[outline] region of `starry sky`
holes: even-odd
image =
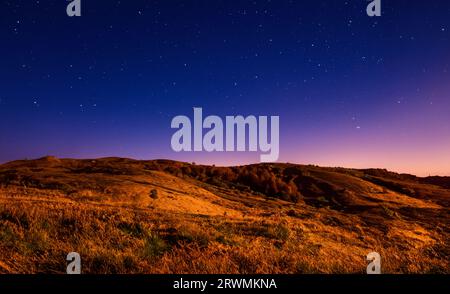
[[[74,158],[117,156],[141,159],[167,158],[192,162],[223,165],[258,163],[260,153],[250,152],[226,153],[176,153],[171,149],[170,140],[174,130],[169,127],[175,115],[192,115],[192,107],[202,107],[205,115],[280,115],[280,162],[361,168],[376,167],[419,175],[450,175],[450,0],[424,1],[382,0],[382,16],[370,18],[366,13],[367,0],[251,1],[239,0],[144,1],[82,0],[82,16],[69,18],[66,13],[67,0],[0,0],[0,162],[49,155]]]

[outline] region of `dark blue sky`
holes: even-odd
[[[450,1],[422,1],[382,0],[382,17],[370,18],[365,12],[368,2],[363,0],[295,1],[274,0],[270,1],[116,1],[82,0],[82,16],[70,18],[65,13],[67,1],[62,0],[1,0],[0,8],[0,162],[46,155],[81,158],[107,156],[123,156],[137,158],[168,158],[209,163],[230,164],[257,162],[259,155],[254,153],[225,154],[219,153],[174,153],[170,146],[170,120],[178,114],[192,115],[192,107],[203,107],[205,114],[228,115],[280,115],[280,161],[356,167],[380,167],[419,174],[450,174],[450,67]]]

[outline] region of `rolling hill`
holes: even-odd
[[[365,258],[369,252],[378,251],[382,258],[382,271],[386,273],[450,273],[450,217],[449,213],[450,179],[445,177],[423,178],[376,169],[359,170],[276,163],[229,167],[206,166],[165,160],[140,161],[122,158],[108,158],[80,160],[46,157],[41,159],[15,161],[0,165],[0,273],[65,273],[67,252],[75,251],[81,253],[83,273],[365,273],[367,262]]]

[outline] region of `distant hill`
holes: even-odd
[[[41,159],[16,161],[0,165],[0,272],[10,273],[65,272],[65,254],[71,251],[80,252],[84,258],[83,271],[94,273],[352,273],[364,273],[366,264],[365,255],[373,250],[382,254],[384,271],[394,273],[449,273],[449,215],[450,177],[432,177],[424,178],[377,169],[349,169],[278,163],[228,167],[207,166],[166,160],[141,161],[122,158],[108,158],[80,160],[46,157]]]

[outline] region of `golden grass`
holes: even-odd
[[[450,247],[448,208],[449,191],[441,187],[400,180],[389,174],[388,186],[379,186],[388,180],[381,179],[385,172],[377,171],[374,179],[357,170],[324,169],[316,167],[262,166],[275,176],[294,175],[298,189],[293,195],[306,194],[290,202],[270,197],[241,184],[205,178],[205,167],[198,167],[202,172],[197,176],[195,166],[171,162],[156,162],[174,168],[169,172],[162,171],[151,162],[141,162],[122,159],[112,159],[77,161],[50,158],[36,161],[11,163],[0,167],[0,273],[66,273],[66,254],[73,251],[81,253],[83,273],[241,273],[246,274],[293,273],[365,273],[367,264],[366,255],[374,250],[382,256],[382,273],[450,273]],[[234,179],[229,169],[221,170],[216,168],[212,171],[226,178]],[[293,177],[287,186],[280,181],[279,189],[287,189],[294,185]],[[400,193],[402,187],[407,187],[408,194]]]
[[[419,226],[411,225],[411,230],[399,230],[394,222],[387,235],[382,236],[376,230],[351,224],[336,226],[330,222],[327,226],[323,222],[326,211],[318,210],[314,217],[301,219],[281,213],[273,216],[237,218],[163,212],[151,208],[139,209],[129,208],[111,203],[69,202],[63,195],[48,197],[45,190],[41,198],[37,193],[27,201],[17,201],[2,194],[0,210],[0,271],[4,273],[64,273],[66,266],[65,255],[74,250],[82,255],[82,273],[299,273],[364,273],[366,265],[365,255],[374,249],[383,256],[382,265],[384,272],[397,273],[417,273],[448,272],[448,261],[440,255],[447,245],[436,240],[436,236]],[[12,188],[11,195],[19,192]]]

